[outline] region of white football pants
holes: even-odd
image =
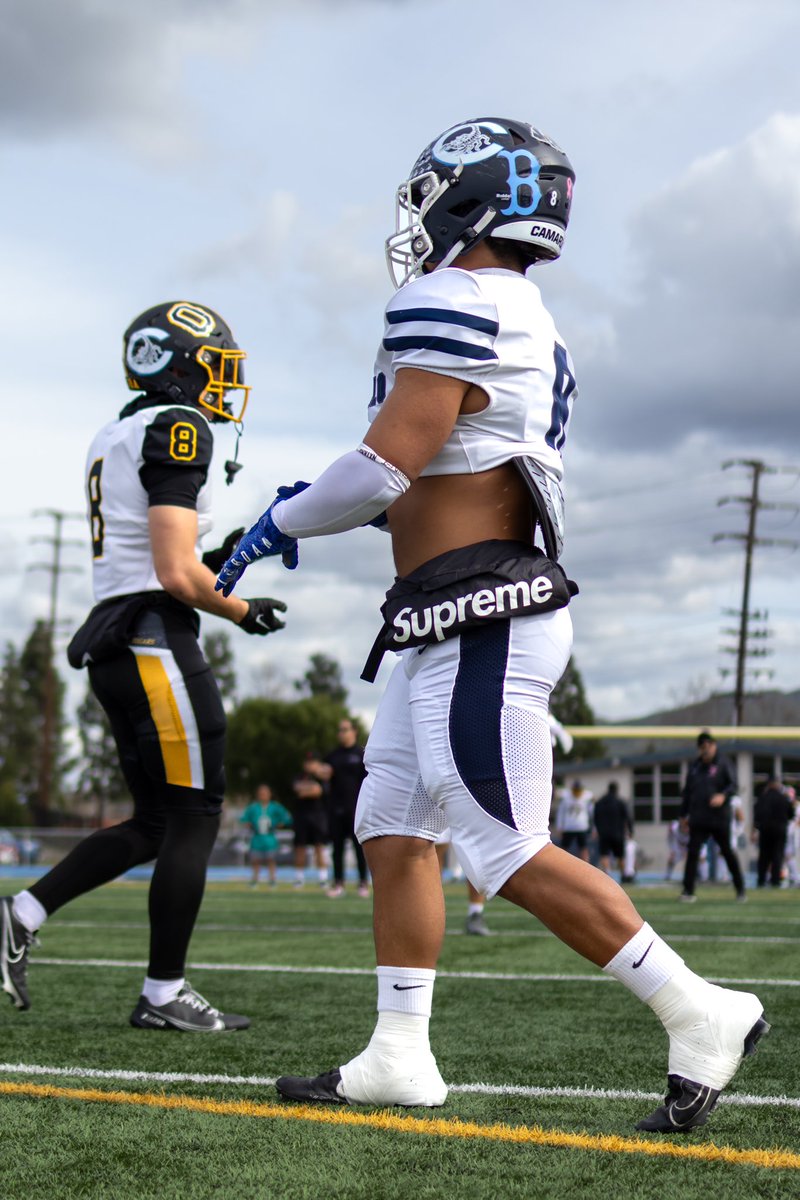
[[[548,842],[552,786],[552,750],[548,714],[549,695],[566,667],[572,644],[572,624],[567,609],[550,613],[488,623],[440,644],[403,651],[382,698],[364,756],[368,774],[360,791],[355,827],[360,842],[386,835],[412,836],[434,841],[449,824],[454,848],[469,880],[489,897]]]

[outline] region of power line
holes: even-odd
[[[760,500],[759,493],[761,478],[763,474],[798,473],[794,468],[769,467],[761,460],[738,459],[724,462],[721,469],[726,470],[734,466],[744,467],[752,474],[750,495],[721,497],[717,506],[733,503],[746,505],[748,512],[747,529],[745,533],[718,533],[713,536],[712,541],[732,540],[744,543],[745,559],[741,610],[725,610],[728,614],[739,617],[738,630],[724,629],[723,634],[736,636],[736,646],[723,646],[724,653],[736,654],[736,674],[733,720],[734,725],[741,725],[744,703],[746,658],[765,658],[772,652],[766,645],[752,645],[753,642],[764,642],[771,634],[766,628],[750,630],[750,621],[767,621],[768,612],[750,611],[750,596],[754,548],[758,545],[798,547],[799,542],[786,539],[760,538],[756,536],[757,517],[759,510],[790,509],[797,513],[797,506],[783,503],[766,503]],[[756,675],[770,672],[759,671]]]
[[[83,568],[62,565],[62,549],[70,544],[84,547],[84,542],[76,539],[68,539],[63,536],[64,521],[76,519],[85,520],[84,515],[53,509],[38,509],[33,512],[34,517],[51,517],[54,523],[53,535],[33,538],[33,542],[44,542],[52,547],[51,561],[30,564],[28,570],[45,570],[50,576],[49,616],[46,625],[45,671],[42,704],[42,739],[39,769],[37,805],[41,812],[50,809],[53,769],[56,714],[56,683],[54,663],[54,647],[57,622],[57,611],[59,582],[64,573],[80,573]]]

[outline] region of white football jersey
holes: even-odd
[[[577,393],[572,361],[535,284],[515,271],[493,268],[470,271],[447,267],[411,281],[395,293],[386,309],[384,338],[377,357],[369,415],[373,420],[393,386],[396,372],[403,367],[414,367],[458,378],[485,390],[490,403],[482,412],[459,416],[445,446],[423,470],[422,475],[481,473],[522,455],[532,457],[557,484],[564,477],[561,452],[566,436],[573,401]]]
[[[91,530],[93,561],[93,588],[96,603],[114,596],[162,589],[154,568],[148,525],[148,492],[140,474],[146,467],[207,469],[211,459],[213,441],[209,424],[199,410],[189,406],[164,404],[145,407],[110,422],[99,431],[90,446],[86,463],[86,481],[88,514]],[[211,529],[210,502],[210,484],[206,477],[197,495],[198,533],[198,554],[201,538]]]

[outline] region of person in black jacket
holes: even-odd
[[[794,807],[781,782],[777,777],[771,777],[767,782],[754,807],[754,824],[753,839],[758,841],[757,886],[764,887],[769,872],[771,887],[779,887],[781,883],[781,873],[785,855],[788,827],[794,816]]]
[[[348,839],[354,847],[359,880],[358,895],[364,898],[369,896],[368,872],[364,852],[354,833],[355,810],[361,785],[366,775],[364,764],[364,750],[358,743],[357,731],[352,721],[346,717],[339,721],[337,733],[338,745],[327,754],[323,762],[314,764],[313,772],[317,778],[328,784],[330,836],[332,845],[333,881],[328,893],[329,898],[337,898],[345,893],[345,847]]]
[[[610,874],[610,856],[615,858],[621,875],[625,876],[625,840],[633,836],[633,826],[628,805],[618,794],[618,784],[611,780],[605,794],[596,801],[593,811],[593,822],[597,831],[601,869]]]
[[[702,731],[697,738],[698,756],[690,766],[682,796],[681,820],[683,828],[688,828],[689,838],[681,899],[693,902],[698,860],[702,846],[710,837],[715,840],[728,867],[738,900],[743,901],[747,898],[739,859],[730,844],[730,799],[738,791],[734,767],[728,760],[719,754],[716,741],[708,731]]]

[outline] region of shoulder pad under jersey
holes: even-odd
[[[151,465],[175,465],[196,468],[209,467],[213,452],[213,439],[208,423],[202,414],[189,408],[176,407],[159,412],[146,429],[142,450],[144,462]]]
[[[499,328],[496,306],[483,293],[478,276],[460,269],[446,268],[413,280],[394,294],[386,309],[383,349],[392,354],[394,367],[406,366],[452,373],[484,373],[497,365],[498,357],[495,346]]]

